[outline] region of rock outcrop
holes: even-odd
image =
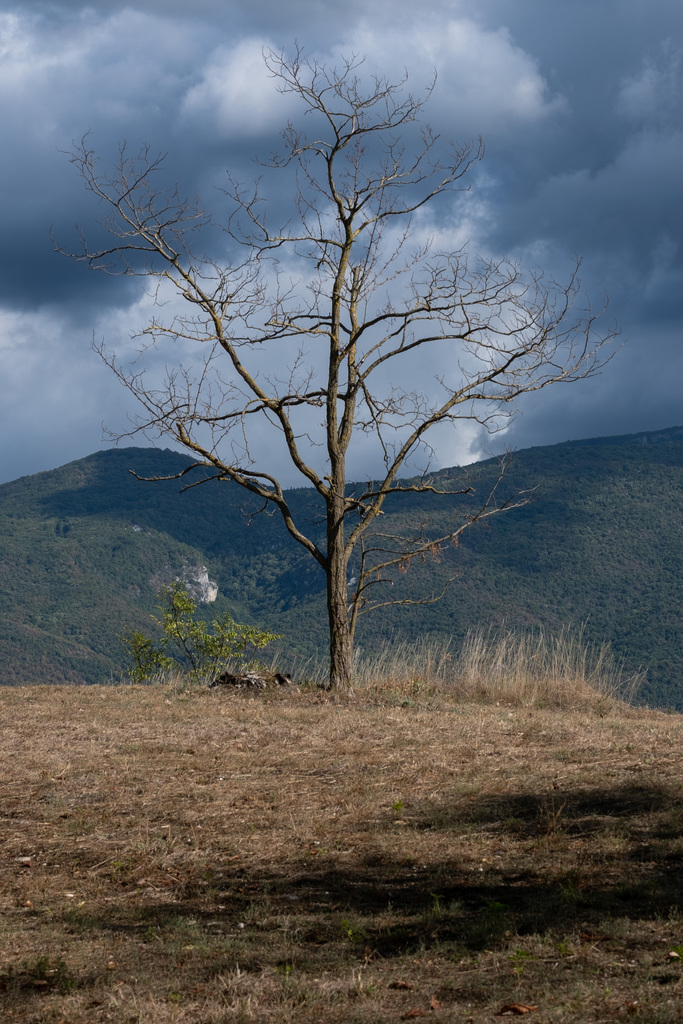
[[[218,595],[218,586],[216,582],[209,579],[207,567],[203,565],[185,566],[179,579],[186,584],[185,585],[188,592],[193,599],[200,603],[213,603],[216,599]]]
[[[183,584],[191,599],[198,603],[213,603],[218,595],[218,586],[216,582],[209,579],[207,566],[198,564],[194,565],[184,564],[180,570],[167,566],[150,578],[150,583],[157,592],[161,587],[174,582],[179,582]]]

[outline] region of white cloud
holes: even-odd
[[[200,80],[188,90],[181,107],[181,114],[187,120],[194,120],[225,137],[246,138],[255,136],[267,131],[283,127],[293,106],[292,99],[278,95],[275,83],[263,61],[263,51],[273,48],[265,38],[247,38],[233,48],[221,47],[214,51],[202,72]]]
[[[393,28],[365,22],[351,28],[347,36],[327,50],[317,50],[314,55],[321,63],[336,64],[353,53],[367,57],[361,74],[386,76],[391,80],[400,80],[406,67],[410,71],[409,85],[417,90],[431,79],[434,69],[438,70],[438,83],[430,113],[457,125],[458,131],[470,135],[504,130],[515,124],[539,121],[563,108],[563,99],[551,96],[535,59],[514,43],[506,29],[486,30],[468,18],[455,18],[445,24],[433,20],[407,31],[403,23]],[[264,65],[262,53],[273,45],[265,36],[252,36],[231,47],[222,46],[214,50],[202,71],[199,81],[189,88],[181,106],[182,116],[226,137],[242,139],[280,128],[297,105],[294,98],[278,95],[275,82]]]
[[[432,37],[437,43],[434,54],[435,66],[441,69],[455,109],[471,118],[480,118],[484,124],[501,123],[510,118],[520,121],[533,121],[547,116],[561,105],[561,100],[547,98],[547,86],[538,68],[536,60],[512,42],[508,32],[503,28],[494,31],[484,30],[467,19],[450,22],[445,31],[436,33]]]
[[[3,122],[20,128],[23,134],[41,137],[70,130],[70,125],[83,132],[92,121],[118,122],[129,128],[160,109],[184,86],[183,77],[191,66],[200,33],[194,35],[179,23],[126,8],[104,18],[87,8],[77,16],[56,24],[49,23],[34,14],[0,13],[0,101],[3,107]]]
[[[458,135],[486,134],[493,131],[504,132],[518,124],[539,121],[564,108],[564,100],[558,96],[551,96],[536,59],[515,43],[505,28],[487,29],[464,17],[445,22],[429,19],[413,25],[408,33],[403,25],[394,29],[363,24],[333,50],[333,56],[352,51],[367,55],[366,67],[369,72],[387,73],[391,77],[399,77],[405,67],[410,71],[410,85],[417,89],[420,76],[426,83],[435,69],[439,75],[429,117],[446,118],[456,126]]]
[[[92,348],[91,341],[102,342],[125,363],[135,359],[141,341],[130,336],[147,324],[154,310],[154,297],[142,292],[128,307],[101,309],[90,323],[79,322],[65,310],[51,305],[25,312],[0,309],[0,378],[2,385],[0,408],[0,434],[15,439],[12,450],[4,453],[2,478],[53,467],[73,457],[74,445],[83,455],[103,446],[103,426],[122,433],[130,427],[129,415],[137,411],[134,402]],[[160,373],[160,360],[152,360],[151,373]]]
[[[106,370],[88,346],[88,337],[62,314],[52,308],[29,313],[19,313],[0,310],[0,376],[2,380],[2,400],[0,404],[0,430],[4,438],[14,438],[12,446],[6,446],[2,467],[2,479],[9,479],[55,466],[101,447],[101,422],[107,413],[121,407],[120,396],[113,402]]]

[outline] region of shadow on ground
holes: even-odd
[[[493,979],[456,967],[494,950],[509,951],[526,940],[546,943],[546,949],[601,944],[614,960],[634,956],[648,939],[647,927],[683,913],[683,797],[677,790],[636,785],[533,793],[490,794],[435,803],[414,813],[404,808],[402,821],[375,822],[367,851],[356,849],[356,857],[332,850],[310,851],[285,868],[222,862],[216,848],[207,851],[205,863],[186,872],[169,891],[137,889],[135,879],[120,879],[121,898],[104,911],[101,904],[67,907],[53,923],[75,944],[113,947],[127,972],[145,970],[146,978],[173,978],[177,988],[194,992],[233,972],[279,972],[337,976],[371,960],[405,969],[415,956],[441,957],[450,981],[437,992],[443,1002],[487,1003]],[[0,977],[0,989],[13,1005],[39,1005],[50,992],[66,994],[74,988],[100,994],[111,982],[105,962],[72,974],[63,958],[45,954]],[[405,832],[434,832],[434,861],[420,864],[414,856],[391,857],[391,832],[402,830],[397,849],[406,851]],[[651,967],[649,977],[663,986],[680,982],[678,966]]]
[[[67,927],[145,935],[185,918],[210,923],[215,933],[233,934],[239,923],[253,936],[281,926],[277,919],[286,916],[296,923],[297,941],[311,956],[345,932],[347,940],[384,957],[451,943],[465,954],[493,948],[509,935],[595,933],[613,923],[666,917],[683,910],[683,797],[675,790],[635,785],[534,794],[485,795],[455,806],[441,803],[415,815],[406,814],[403,829],[432,830],[439,835],[438,851],[453,834],[453,855],[428,864],[415,863],[414,858],[393,859],[382,852],[361,852],[352,864],[330,849],[297,861],[283,874],[257,866],[218,866],[215,851],[207,856],[208,866],[180,884],[170,899],[140,894],[133,912],[117,910],[101,914],[69,912]],[[476,837],[486,836],[487,856],[476,860]],[[388,816],[385,829],[396,828]]]

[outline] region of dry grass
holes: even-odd
[[[168,687],[0,688],[1,746],[0,998],[5,1021],[215,1024],[231,1021],[368,1024],[427,1016],[438,1021],[492,1022],[506,1005],[535,1006],[528,1019],[540,1022],[630,1021],[665,1024],[683,1020],[683,717],[628,708],[602,696],[573,709],[456,701],[449,689],[412,678],[364,689],[349,703],[337,703],[311,689],[261,695]]]
[[[386,692],[397,688],[418,690],[423,696],[440,694],[454,699],[507,703],[522,706],[567,708],[598,707],[615,699],[631,703],[636,697],[643,678],[639,673],[628,675],[607,644],[593,645],[586,642],[582,632],[567,629],[554,636],[539,630],[527,632],[513,630],[476,630],[469,633],[459,650],[427,637],[423,642],[387,645],[377,654],[357,652],[355,674],[360,689]],[[328,664],[309,664],[302,665],[295,678],[306,676],[317,685],[324,685]]]

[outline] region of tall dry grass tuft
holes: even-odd
[[[458,651],[451,644],[425,639],[414,644],[400,643],[386,646],[377,653],[357,655],[355,683],[359,689],[386,693],[392,691],[405,698],[432,695],[452,696],[457,699],[504,703],[513,705],[564,708],[590,707],[609,701],[633,702],[643,678],[641,673],[628,675],[607,644],[593,645],[586,641],[581,631],[564,630],[555,637],[542,630],[527,632],[512,630],[499,631],[479,629],[468,634]]]
[[[605,699],[632,702],[642,681],[642,673],[627,675],[622,664],[606,643],[596,645],[586,642],[582,632],[574,633],[564,628],[559,635],[551,636],[541,630],[529,633],[512,630],[501,632],[478,630],[468,634],[457,659],[455,684],[464,696],[486,698],[523,705],[554,707],[583,707]]]

